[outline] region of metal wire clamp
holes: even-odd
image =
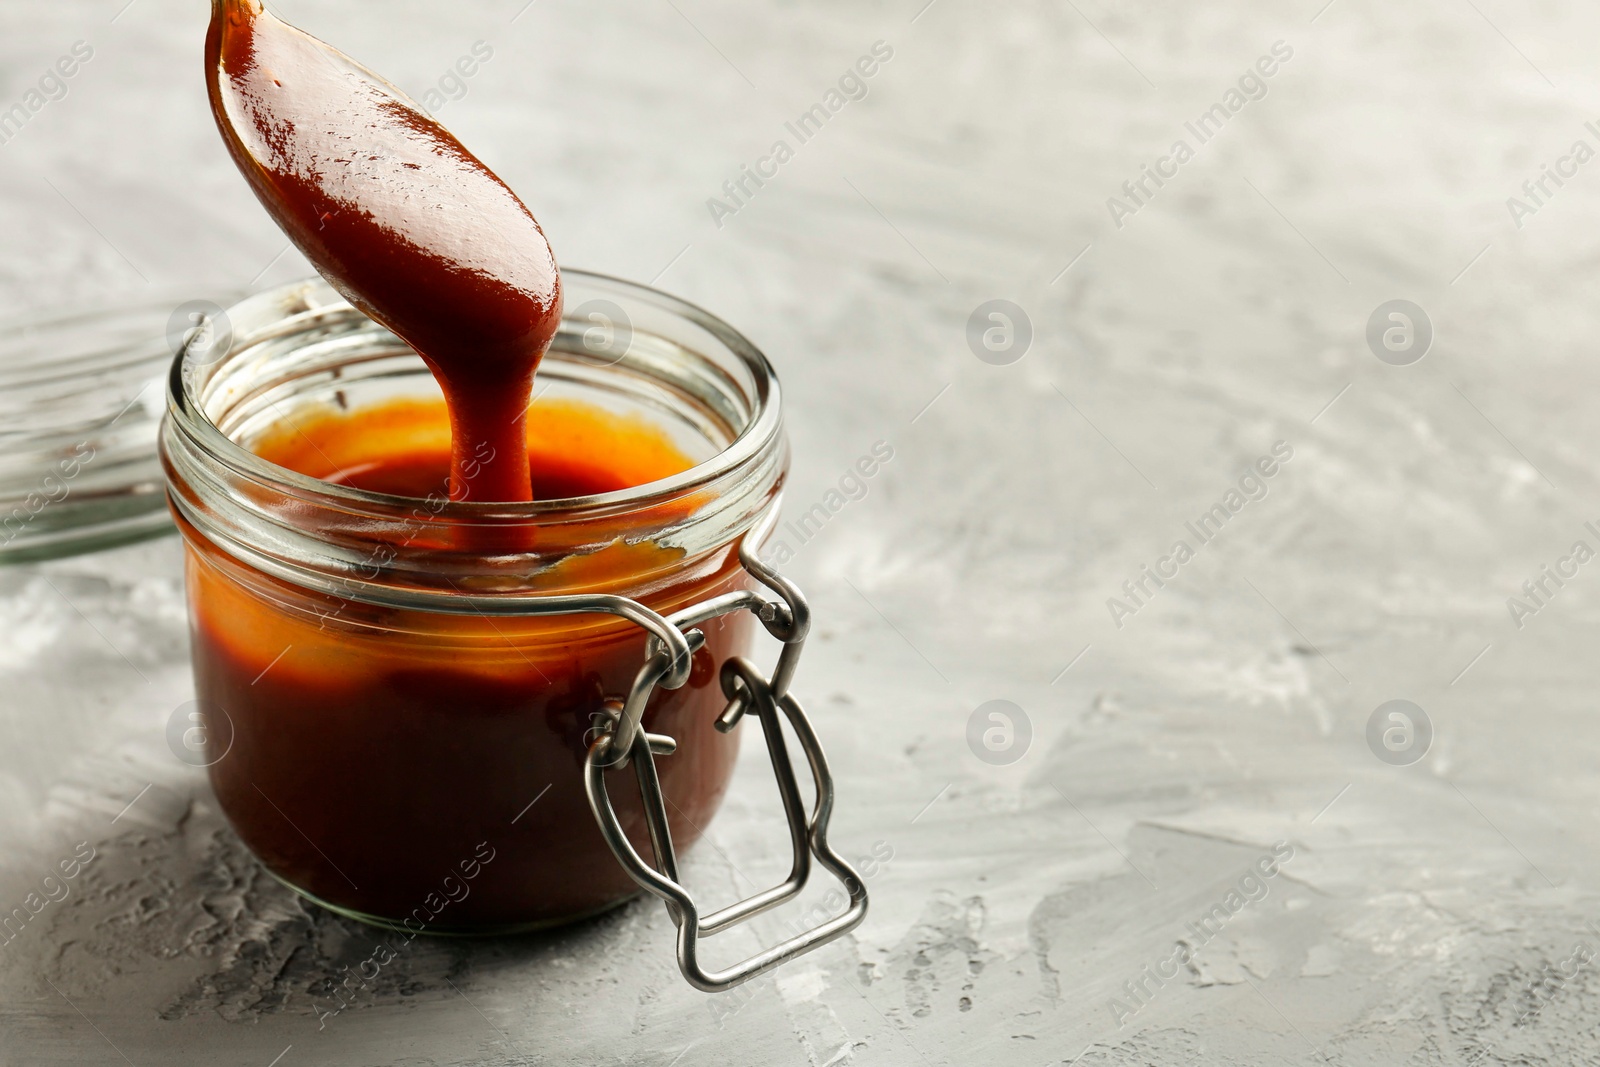
[[[621,865],[639,886],[663,900],[678,930],[677,955],[680,969],[690,984],[708,993],[727,990],[848,933],[863,921],[869,904],[863,879],[830,846],[826,837],[834,799],[833,783],[823,751],[806,715],[789,689],[810,625],[809,606],[797,587],[755,557],[755,550],[776,514],[742,539],[738,555],[744,568],[778,596],[775,601],[749,590],[725,594],[664,617],[648,613],[670,625],[670,632],[635,618],[652,633],[646,660],[625,701],[607,701],[610,723],[590,745],[585,766],[585,788],[601,833]],[[766,679],[742,656],[725,661],[719,679],[729,702],[715,724],[721,732],[730,732],[748,715],[760,719],[784,807],[793,853],[791,870],[784,882],[705,916],[681,880],[655,764],[656,755],[670,755],[677,745],[671,737],[646,733],[640,726],[645,706],[655,687],[678,688],[688,679],[689,656],[704,643],[699,624],[738,610],[750,610],[784,646],[771,679]],[[708,972],[699,960],[699,941],[733,927],[795,898],[807,883],[814,861],[837,878],[849,893],[849,906],[840,914],[726,970]],[[655,863],[647,864],[628,838],[607,793],[606,772],[632,763],[639,784]],[[808,817],[787,746],[782,720],[787,720],[809,764],[817,792]]]

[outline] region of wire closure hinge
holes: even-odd
[[[648,657],[625,701],[607,701],[613,724],[590,745],[585,766],[585,788],[602,835],[622,866],[639,886],[663,900],[678,930],[677,954],[681,972],[693,986],[709,993],[727,990],[848,933],[863,921],[869,904],[863,880],[830,846],[826,838],[834,800],[833,783],[821,745],[797,700],[788,692],[809,627],[809,608],[798,588],[755,557],[752,545],[761,543],[758,530],[741,542],[740,559],[746,570],[779,595],[774,601],[750,591],[730,593],[665,617],[674,629],[669,637],[654,626]],[[687,680],[689,656],[705,642],[698,624],[735,610],[750,610],[784,646],[771,680],[764,678],[747,660],[736,656],[723,663],[720,682],[729,702],[715,724],[721,732],[731,732],[747,716],[759,718],[778,785],[792,844],[791,872],[781,884],[705,916],[682,883],[655,764],[656,755],[670,756],[677,744],[671,737],[646,733],[640,725],[645,704],[657,685],[675,689]],[[814,862],[834,875],[849,893],[849,905],[842,913],[728,969],[708,972],[699,961],[699,942],[795,898],[807,883]],[[640,788],[655,864],[645,862],[625,833],[607,792],[606,771],[632,763]],[[817,790],[808,816],[788,749],[782,721],[786,720],[804,753]]]

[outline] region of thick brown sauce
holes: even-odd
[[[411,344],[427,362],[443,388],[452,420],[452,497],[482,501],[525,501],[531,498],[522,426],[534,373],[560,322],[561,289],[553,253],[534,217],[510,189],[456,139],[397,90],[341,53],[265,12],[256,0],[214,0],[206,57],[211,107],[232,157],[271,216],[314,265],[353,304]],[[489,452],[499,458],[489,464],[474,459]]]
[[[625,898],[636,890],[599,835],[583,789],[582,762],[602,697],[625,693],[647,653],[641,629],[590,617],[502,619],[378,610],[308,593],[249,570],[191,534],[187,568],[197,693],[211,725],[213,790],[237,833],[274,873],[331,905],[433,931],[505,928],[574,918]],[[263,457],[300,473],[419,497],[441,488],[448,466],[446,417],[438,404],[400,403],[297,423],[253,445]],[[716,677],[724,659],[745,649],[751,632],[747,615],[711,622],[687,686],[657,693],[646,714],[646,727],[679,740],[677,753],[657,760],[675,840],[692,843],[715,812],[732,769],[738,739],[713,729],[724,701]],[[530,448],[547,491],[594,492],[683,471],[691,462],[656,429],[577,404],[539,404]],[[737,588],[744,577],[732,557],[712,562],[650,602],[665,610]],[[648,841],[631,774],[616,774],[612,791],[636,845],[648,855]],[[591,563],[593,581],[626,580],[640,557],[629,552],[602,553]],[[585,463],[546,467],[543,460],[577,440],[601,445]],[[459,868],[486,844],[496,857],[467,885]],[[467,896],[445,903],[444,878]],[[397,457],[392,464],[372,458],[387,449]]]

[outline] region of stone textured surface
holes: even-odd
[[[716,310],[768,351],[784,376],[796,462],[788,510],[798,516],[880,439],[895,459],[787,565],[815,601],[820,628],[800,677],[842,784],[834,837],[848,855],[893,851],[870,879],[874,912],[855,936],[734,993],[706,998],[675,974],[667,916],[646,903],[556,935],[496,943],[421,942],[322,1028],[315,998],[370,951],[371,933],[304,906],[259,870],[220,820],[202,777],[167,752],[162,728],[190,693],[175,548],[171,541],[0,573],[0,911],[18,905],[81,840],[97,852],[70,892],[0,949],[0,1064],[1062,1064],[1564,1065],[1600,1062],[1600,979],[1573,946],[1600,949],[1600,743],[1592,699],[1600,583],[1589,563],[1517,626],[1506,602],[1600,523],[1586,275],[1594,266],[1600,171],[1584,165],[1517,222],[1505,202],[1582,140],[1599,148],[1594,9],[1572,2],[1206,4],[905,2],[396,0],[380,5],[283,0],[280,10],[422,96],[480,39],[495,54],[439,114],[531,202],[564,262],[656,283]],[[224,158],[203,102],[198,0],[0,1],[0,109],[11,107],[79,39],[94,58],[0,150],[0,307],[13,311],[168,291],[211,298],[304,274]],[[734,894],[783,864],[759,745],[688,876],[708,893]],[[1165,587],[1118,621],[1107,605],[1280,440],[1294,456]],[[1399,296],[1424,306],[1438,334],[1421,363],[1386,366],[1363,340],[1372,309]],[[1363,738],[1372,709],[1393,697],[1416,701],[1436,731],[1427,757],[1407,768],[1381,763]],[[993,297],[1022,305],[1035,338],[1020,362],[990,366],[968,347],[968,316]],[[1025,709],[1033,736],[1020,760],[994,767],[968,747],[968,717],[995,698]],[[894,57],[805,145],[784,130],[880,39]],[[1205,145],[1185,130],[1280,40],[1293,54]],[[796,150],[775,177],[718,226],[705,202],[782,137]],[[1118,227],[1105,202],[1182,137],[1197,152]],[[1279,841],[1294,850],[1257,902],[1230,912],[1228,892]],[[1193,961],[1164,983],[1143,977],[1185,941]],[[1209,939],[1190,927],[1220,903],[1229,920]],[[734,947],[782,935],[773,915]]]

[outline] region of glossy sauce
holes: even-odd
[[[256,0],[215,0],[206,49],[207,77],[213,113],[234,160],[272,217],[329,282],[357,307],[413,345],[444,389],[452,427],[452,499],[524,502],[532,497],[523,443],[523,422],[535,369],[559,326],[562,293],[554,256],[536,220],[514,193],[456,139],[399,91],[336,50],[266,13]],[[495,462],[473,461],[492,452]]]

